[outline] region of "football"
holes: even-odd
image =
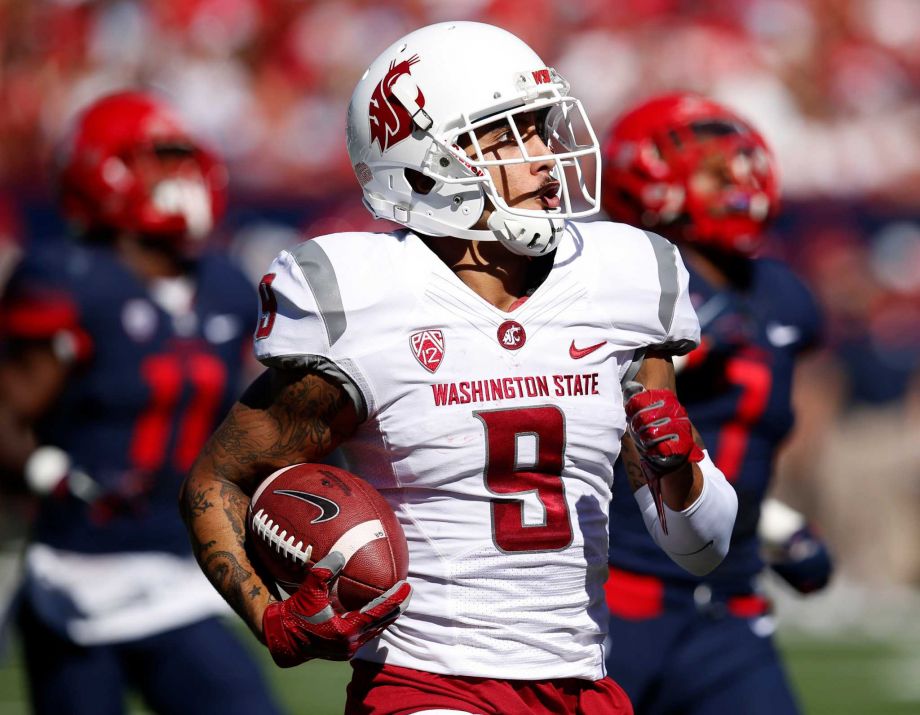
[[[408,575],[408,548],[404,533],[392,509],[382,495],[364,480],[342,469],[327,465],[303,463],[282,468],[265,479],[253,495],[248,512],[247,537],[252,554],[285,595],[295,591],[311,567],[334,549],[346,557],[346,564],[333,589],[333,595],[346,610],[358,609]]]

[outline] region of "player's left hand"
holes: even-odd
[[[407,581],[401,581],[359,610],[342,613],[335,609],[331,601],[331,587],[346,563],[341,553],[333,551],[312,567],[298,590],[288,599],[270,604],[263,615],[262,627],[266,644],[276,664],[282,667],[293,667],[314,658],[330,660],[349,660],[362,645],[378,635],[405,611],[411,595],[411,588]]]
[[[697,462],[703,459],[703,452],[694,440],[692,426],[685,410],[672,391],[665,389],[646,390],[640,383],[630,382],[624,386],[625,410],[630,432],[643,461],[655,475],[660,476],[677,470],[689,461]]]

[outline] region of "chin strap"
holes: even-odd
[[[451,235],[467,240],[490,241],[498,241],[511,252],[520,255],[537,257],[547,254],[556,248],[564,230],[565,221],[561,218],[539,217],[521,217],[496,209],[487,220],[488,229],[451,229]]]
[[[523,217],[510,215],[497,208],[489,218],[487,224],[499,241],[513,253],[530,256],[541,256],[553,250],[559,242],[564,226],[564,220],[550,217]]]
[[[563,233],[565,222],[564,218],[545,216],[518,216],[496,207],[487,221],[488,229],[466,229],[447,225],[440,222],[425,224],[423,215],[414,213],[379,196],[365,194],[363,201],[365,205],[374,216],[398,222],[413,230],[430,235],[452,236],[466,240],[489,241],[499,241],[514,254],[528,256],[542,256],[555,249]]]

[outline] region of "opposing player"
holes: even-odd
[[[247,650],[218,618],[227,610],[196,566],[175,502],[181,481],[204,441],[237,395],[243,353],[250,343],[252,288],[224,257],[204,250],[204,242],[222,208],[227,176],[221,163],[192,139],[162,100],[144,92],[124,92],[100,99],[81,113],[63,149],[59,186],[61,208],[74,225],[78,239],[43,243],[19,265],[0,306],[4,344],[0,368],[0,464],[7,475],[24,475],[27,485],[42,496],[25,558],[25,572],[18,617],[34,713],[123,713],[126,688],[137,690],[156,713],[278,713]]]
[[[200,563],[212,581],[266,644],[279,665],[294,665],[314,657],[354,659],[347,709],[349,713],[626,713],[632,707],[604,670],[607,521],[612,465],[624,446],[642,513],[658,544],[687,569],[703,575],[724,557],[736,507],[734,493],[694,438],[692,428],[675,396],[671,358],[696,346],[698,324],[688,300],[685,269],[668,241],[624,225],[568,221],[597,211],[599,179],[586,183],[599,159],[599,146],[579,101],[568,95],[568,84],[519,39],[494,26],[456,21],[422,28],[397,41],[372,63],[354,90],[347,117],[348,150],[369,210],[407,226],[394,234],[348,233],[316,237],[279,256],[261,282],[262,314],[256,334],[256,353],[268,367],[208,443],[185,484],[183,504]],[[271,471],[293,462],[313,461],[339,446],[350,468],[386,495],[403,525],[410,548],[409,578],[361,610],[342,614],[330,604],[328,589],[343,563],[337,555],[321,561],[290,600],[274,602],[246,556],[241,530],[250,493]]]
[[[770,637],[772,630],[769,605],[755,584],[764,564],[760,554],[767,545],[775,570],[803,593],[821,588],[831,575],[827,550],[796,512],[775,501],[763,503],[777,449],[793,423],[790,395],[795,358],[816,339],[820,318],[810,294],[790,270],[777,261],[754,258],[766,225],[778,209],[778,185],[772,157],[761,136],[745,121],[720,104],[696,95],[678,94],[654,98],[627,112],[613,125],[604,146],[603,205],[610,217],[654,230],[676,242],[690,272],[689,291],[701,324],[702,344],[684,358],[677,379],[678,394],[720,468],[738,493],[739,509],[729,555],[715,571],[698,579],[662,557],[628,503],[628,495],[615,480],[611,521],[610,576],[608,592],[611,644],[631,642],[633,649],[610,648],[607,657],[608,672],[624,686],[639,713],[650,715],[780,714],[798,712]]]

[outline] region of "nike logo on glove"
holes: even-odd
[[[577,348],[573,340],[570,346],[569,351],[570,357],[573,359],[580,359],[592,353],[604,345],[605,345],[606,341],[602,341],[594,345],[583,348]]]

